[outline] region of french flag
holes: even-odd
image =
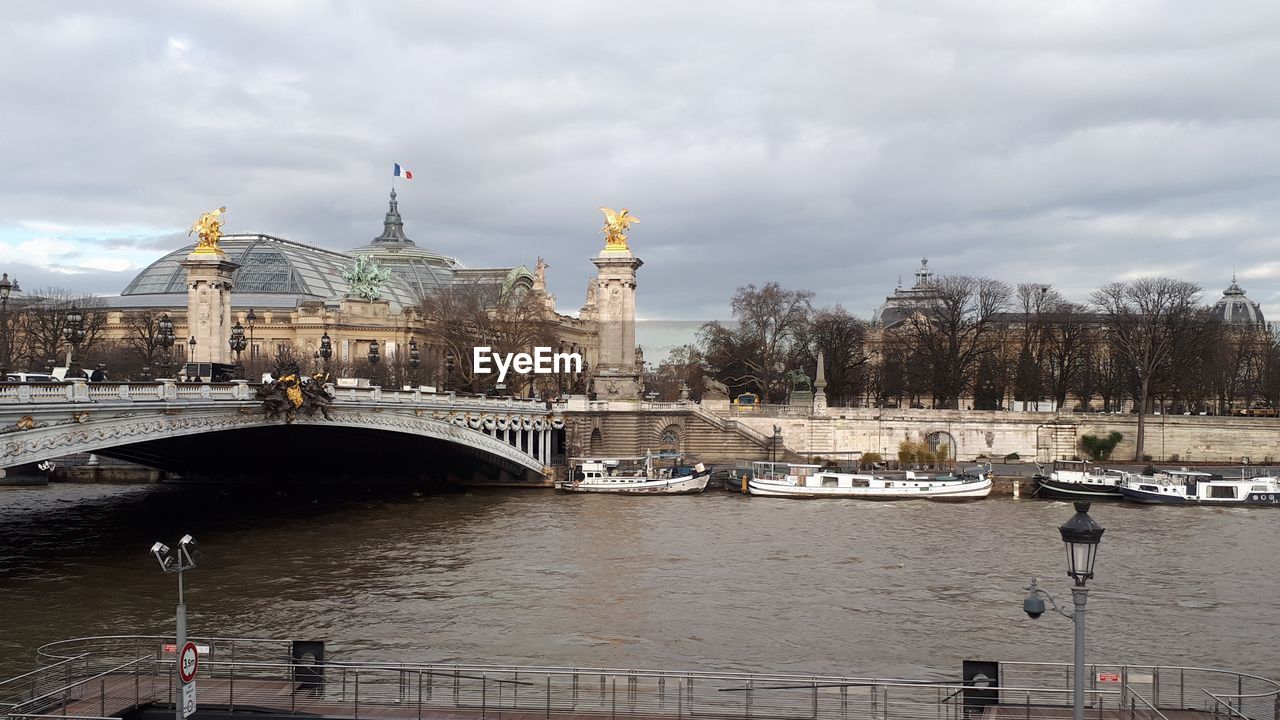
[[[394,177],[402,177],[405,179],[409,180],[413,179],[413,172],[396,163],[394,166],[394,171],[393,173]]]

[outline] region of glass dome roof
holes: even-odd
[[[223,235],[218,244],[229,260],[240,264],[233,277],[235,294],[288,295],[298,299],[325,300],[339,298],[348,292],[348,286],[341,273],[353,262],[350,255],[262,234]],[[138,274],[121,295],[186,294],[186,272],[180,263],[195,249],[193,244],[166,254]],[[383,298],[404,307],[417,305],[419,295],[395,274],[384,289]]]

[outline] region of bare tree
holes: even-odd
[[[1067,395],[1076,384],[1078,377],[1085,372],[1096,338],[1089,313],[1083,306],[1060,300],[1053,308],[1043,326],[1044,340],[1043,362],[1045,386],[1052,396],[1057,408],[1062,409],[1066,402]],[[1082,390],[1088,389],[1088,397],[1077,394],[1083,406],[1087,408],[1093,393],[1091,383],[1094,378],[1090,378],[1077,386]]]
[[[866,385],[866,356],[864,352],[867,325],[864,321],[852,315],[840,305],[815,311],[797,335],[795,364],[815,377],[818,352],[823,352],[825,364],[826,393],[829,405],[847,406],[860,396]]]
[[[742,371],[736,375],[721,375],[721,379],[731,386],[745,384],[757,390],[765,401],[781,401],[785,394],[785,377],[797,337],[807,323],[813,292],[784,289],[775,281],[758,288],[753,284],[739,287],[730,305],[737,325],[731,329],[712,323],[703,328],[705,348],[712,367],[726,373],[731,366]],[[715,360],[727,361],[717,369]]]
[[[941,276],[935,280],[932,297],[917,302],[903,326],[903,335],[928,364],[935,407],[958,408],[960,399],[973,384],[976,369],[982,360],[998,349],[996,317],[1007,305],[1011,291],[1007,283],[989,278],[966,276]]]
[[[106,325],[107,313],[100,299],[91,295],[76,293],[57,288],[47,288],[30,293],[17,313],[20,337],[16,345],[32,367],[42,366],[50,360],[56,364],[69,348],[65,333],[67,326],[66,316],[74,305],[82,315],[83,340],[78,345],[82,353],[91,349],[102,339]]]
[[[504,289],[500,283],[471,282],[448,286],[430,293],[421,303],[422,315],[431,322],[434,332],[433,339],[454,356],[459,383],[476,392],[486,392],[497,384],[497,372],[481,376],[474,374],[472,365],[473,347],[488,346],[495,353],[531,352],[535,346],[555,347],[554,327],[541,298],[519,286]],[[517,394],[523,393],[530,378],[520,375],[508,374],[504,382]]]
[[[1093,293],[1092,299],[1102,314],[1101,320],[1108,334],[1113,351],[1118,354],[1135,378],[1138,419],[1135,459],[1141,461],[1144,456],[1145,417],[1149,407],[1153,379],[1181,342],[1189,342],[1201,309],[1198,303],[1201,287],[1188,281],[1157,277],[1146,277],[1127,282],[1109,283]]]

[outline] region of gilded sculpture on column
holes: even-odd
[[[194,233],[198,235],[198,242],[193,254],[221,254],[217,241],[221,238],[221,223],[219,216],[226,211],[225,205],[212,211],[203,214],[200,218],[192,227],[188,234],[189,236]]]
[[[604,213],[606,220],[601,232],[606,236],[606,243],[605,250],[629,250],[626,232],[630,225],[639,222],[638,218],[631,216],[628,209],[624,207],[619,213],[605,206],[599,209]]]

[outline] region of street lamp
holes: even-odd
[[[10,338],[7,314],[7,303],[12,292],[22,292],[16,280],[10,281],[8,274],[3,272],[3,276],[0,280],[0,340],[3,344],[0,354],[0,380],[5,379],[10,363]]]
[[[167,314],[161,316],[157,324],[158,328],[157,344],[165,350],[166,359],[162,370],[162,376],[168,377],[173,373],[172,366],[172,349],[176,340],[173,323]]]
[[[150,551],[156,558],[164,573],[177,573],[178,583],[178,601],[176,613],[175,661],[181,663],[183,647],[186,643],[186,611],[183,594],[183,571],[194,568],[195,564],[192,554],[197,542],[188,534],[179,539],[177,550],[172,550],[161,542],[154,543]],[[175,673],[175,720],[184,720],[183,707],[181,702],[183,686],[180,673]]]
[[[332,341],[326,330],[321,339],[318,352],[324,363],[324,370],[327,375],[329,364],[329,360],[332,355]]]
[[[191,335],[188,341],[188,355],[187,359],[188,363],[195,363],[195,349],[197,345],[197,341],[194,335]],[[190,376],[186,380],[191,381]]]
[[[256,314],[251,307],[245,318],[248,327],[249,343],[249,349],[251,357],[251,362],[256,356],[256,346],[254,343],[254,329],[257,318]]]
[[[235,379],[240,380],[244,379],[245,375],[244,367],[241,361],[241,354],[246,346],[245,329],[238,321],[232,328],[229,343],[230,349],[236,354],[236,366],[234,370],[234,375]]]
[[[63,328],[63,335],[70,345],[67,357],[67,373],[66,377],[71,378],[83,376],[79,370],[77,357],[80,345],[86,337],[83,325],[83,315],[73,302],[65,318],[65,324]]]
[[[446,391],[453,391],[455,387],[454,370],[455,372],[455,357],[452,351],[446,353],[445,363],[446,375],[444,386]]]
[[[1075,502],[1076,513],[1058,529],[1066,547],[1068,562],[1067,575],[1075,581],[1072,588],[1073,610],[1069,612],[1061,609],[1050,594],[1038,588],[1034,577],[1027,589],[1029,593],[1024,600],[1023,609],[1033,620],[1041,616],[1046,609],[1044,597],[1056,612],[1074,621],[1073,720],[1084,720],[1084,632],[1086,607],[1088,592],[1087,581],[1095,576],[1093,572],[1098,546],[1105,529],[1088,515],[1090,502]]]
[[[408,343],[409,349],[409,363],[411,371],[411,385],[417,388],[417,377],[421,362],[421,358],[419,348],[415,338],[411,338]]]
[[[371,340],[369,346],[367,356],[368,360],[372,365],[376,366],[381,359],[379,352],[379,345],[377,340]]]

